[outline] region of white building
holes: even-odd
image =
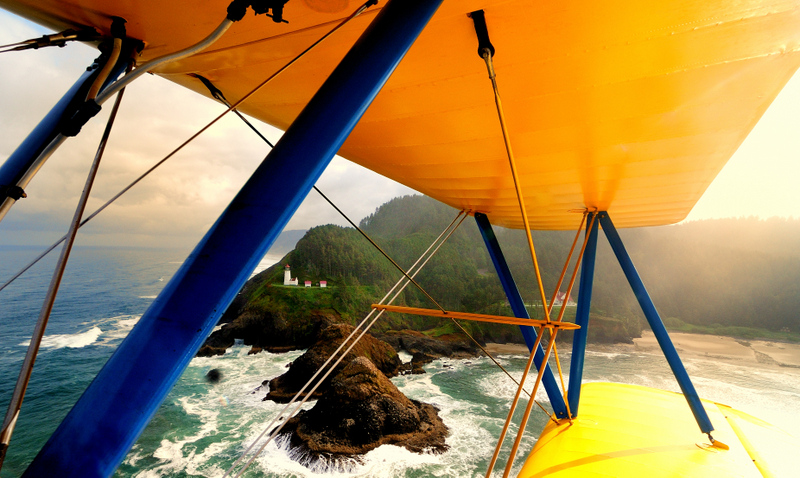
[[[284,280],[283,284],[286,286],[292,285],[293,286],[297,286],[299,282],[297,278],[292,279],[291,277],[290,266],[287,264],[284,269]]]
[[[578,305],[573,299],[570,293],[569,297],[566,296],[566,292],[558,291],[553,305],[556,306],[561,306],[566,299],[566,307],[572,307]]]

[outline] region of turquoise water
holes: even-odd
[[[74,253],[51,320],[1,477],[18,477],[108,357],[174,273],[186,252],[168,250],[85,248]],[[223,357],[195,358],[118,470],[116,477],[219,477],[284,406],[261,400],[267,391],[257,389],[263,380],[279,375],[300,353],[247,355],[248,347],[234,346]],[[362,460],[331,466],[319,464],[311,470],[297,463],[295,454],[282,443],[270,444],[246,473],[248,477],[328,477],[332,476],[463,477],[483,476],[516,387],[488,359],[437,360],[426,367],[427,374],[398,377],[392,380],[407,396],[435,404],[452,432],[447,441],[451,449],[442,455],[418,455],[397,447],[383,446],[367,454]],[[779,425],[800,437],[800,370],[771,367],[739,366],[728,363],[688,359],[685,364],[701,396],[729,404]],[[0,294],[0,407],[5,411],[55,260],[49,259]],[[612,381],[678,390],[662,356],[634,352],[624,346],[589,350],[585,374],[588,381]],[[0,247],[0,282],[39,252],[33,249]],[[522,444],[523,453],[531,448],[547,417],[535,410]],[[526,358],[501,354],[500,362],[519,376]],[[211,385],[203,378],[212,367],[222,371],[222,381]],[[522,467],[521,455],[515,469]]]

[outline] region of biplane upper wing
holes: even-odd
[[[477,37],[469,12],[483,8],[496,54],[494,62],[531,225],[536,229],[574,228],[581,218],[574,212],[588,207],[611,211],[619,227],[671,224],[685,217],[800,64],[800,2],[775,0],[638,2],[634,0],[546,2],[514,0],[446,0],[339,152],[342,156],[457,208],[486,213],[495,225],[523,227],[486,68],[477,51]],[[358,0],[289,0],[284,9],[285,24],[249,14],[207,51],[158,69],[155,73],[207,96],[208,92],[191,72],[208,78],[232,101],[236,101],[359,6]],[[0,0],[1,7],[53,28],[89,26],[107,34],[113,15],[126,19],[128,35],[146,42],[141,61],[183,48],[210,33],[225,15],[227,2],[66,0]],[[240,110],[285,130],[375,14],[369,10],[321,45],[243,104]]]

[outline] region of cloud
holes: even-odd
[[[268,153],[270,148],[239,119],[230,114],[177,154],[84,228],[82,241],[87,244],[118,245],[162,245],[192,247],[199,240]],[[158,77],[145,75],[127,88],[92,193],[87,213],[93,211],[223,111],[224,106]],[[98,116],[85,126],[78,137],[69,139],[48,161],[26,190],[29,197],[18,202],[0,225],[0,244],[46,243],[63,235],[74,211],[112,103],[108,101]],[[0,54],[0,88],[7,93],[0,98],[0,126],[5,132],[0,141],[0,156],[8,156],[94,59],[97,51],[84,45],[72,44],[66,47]],[[319,181],[319,187],[356,222],[387,200],[414,191],[336,156]],[[347,224],[332,208],[312,191],[288,225],[288,229],[305,229],[324,223]],[[46,30],[1,12],[0,19],[7,27],[0,35],[0,44],[41,36]],[[254,124],[273,142],[280,138],[279,130],[254,120]]]

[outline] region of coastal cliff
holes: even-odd
[[[285,402],[290,399],[389,288],[401,274],[353,229],[329,225],[311,229],[279,263],[251,278],[225,313],[220,328],[211,335],[198,355],[220,355],[238,339],[251,346],[251,353],[308,349],[283,375],[266,378],[270,389],[264,399]],[[293,446],[304,451],[307,460],[358,455],[384,443],[393,443],[414,450],[445,450],[447,430],[433,406],[410,400],[395,389],[388,377],[405,373],[426,373],[422,366],[440,357],[468,357],[480,354],[474,342],[507,344],[524,342],[516,326],[462,322],[471,338],[446,319],[386,313],[363,340],[342,362],[311,398],[318,401],[313,408],[289,420],[284,430]],[[475,226],[468,220],[415,279],[446,309],[508,316],[513,315]],[[396,198],[362,221],[360,226],[404,267],[412,263],[456,212],[422,196]],[[588,331],[590,344],[633,343],[642,333],[644,321],[616,263],[609,272],[610,253],[601,242],[598,251],[598,275]],[[530,259],[520,232],[496,229],[504,250],[533,318],[543,318],[543,308],[532,292],[534,279],[526,263]],[[553,289],[573,236],[573,232],[534,232],[545,288]],[[431,301],[419,290],[410,286],[396,298],[395,304],[432,309]],[[658,298],[673,295],[676,281],[651,281],[654,300],[667,304],[668,315],[674,302]],[[656,271],[665,277],[685,269],[678,261],[657,261]],[[633,255],[641,244],[649,245],[647,234],[639,232],[626,239]],[[291,263],[291,276],[315,286],[284,285],[283,273]],[[665,315],[667,327],[709,327],[687,323],[677,317]],[[574,321],[574,302],[566,306],[565,320]],[[413,357],[408,363],[400,363],[397,352],[405,351]],[[571,332],[559,333],[559,341],[571,342]],[[700,227],[670,229],[667,235]],[[703,310],[708,310],[714,299],[709,294]],[[694,289],[680,294],[690,302]],[[668,250],[674,243],[659,243],[660,250]],[[728,326],[712,325],[716,334]],[[735,326],[736,333],[753,329]],[[641,262],[644,276],[650,265]],[[792,333],[785,325],[778,333]],[[773,328],[783,323],[766,324]]]

